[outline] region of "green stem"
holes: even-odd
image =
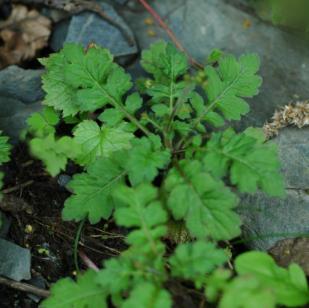
[[[81,64],[83,63],[80,63],[84,68],[88,75],[105,96],[110,100],[110,102],[122,112],[123,112],[128,119],[133,123],[138,126],[141,131],[142,131],[148,136],[150,132],[149,132],[147,128],[141,125],[138,120],[128,113],[115,99],[108,94],[108,93],[89,73],[86,67]]]
[[[77,231],[75,240],[74,249],[74,258],[75,266],[78,274],[80,272],[78,264],[77,255],[77,249],[79,241],[81,231],[86,219],[87,219],[87,214],[80,223],[79,227]]]

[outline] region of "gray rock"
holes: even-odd
[[[114,26],[97,14],[90,12],[83,12],[73,16],[69,24],[63,21],[54,31],[51,41],[50,41],[52,49],[57,52],[61,49],[64,42],[68,42],[72,43],[81,44],[85,47],[92,41],[103,48],[108,48],[115,57],[132,55],[137,53],[138,50],[136,44],[130,46],[120,31]],[[106,15],[123,27],[133,41],[135,40],[132,32],[125,22],[123,20],[116,12],[112,6],[101,1],[102,6]]]
[[[11,217],[6,215],[3,211],[0,210],[1,214],[1,220],[2,224],[0,228],[0,237],[1,239],[5,239],[7,235],[10,228],[11,222]]]
[[[58,183],[61,187],[65,187],[72,179],[72,177],[68,175],[64,174],[61,174],[58,179],[57,181]]]
[[[28,283],[34,286],[38,287],[42,289],[46,289],[45,282],[41,279],[43,278],[37,277],[33,277],[26,283]],[[37,303],[41,300],[41,297],[38,296],[33,294],[27,293],[27,296],[31,299]]]
[[[15,281],[28,280],[31,278],[30,268],[31,264],[31,255],[29,250],[14,244],[0,238],[0,274],[8,278],[15,280]]]
[[[271,237],[257,239],[244,243],[251,249],[266,251],[276,246],[279,241],[286,238],[295,236],[291,236],[273,237],[272,234],[300,234],[309,233],[309,197],[308,193],[309,189],[309,143],[308,139],[309,133],[309,129],[305,128],[301,129],[289,127],[281,130],[278,137],[273,139],[276,144],[279,145],[279,160],[281,161],[282,167],[280,171],[284,177],[284,183],[287,195],[286,199],[265,196],[264,192],[258,191],[256,195],[242,194],[239,207],[252,207],[249,209],[238,211],[243,222],[243,237],[248,238],[257,236],[270,235]]]
[[[300,99],[307,99],[308,93],[309,76],[308,71],[309,63],[307,42],[302,40],[255,16],[254,12],[245,5],[243,0],[197,0],[193,1],[173,0],[157,0],[151,2],[152,7],[168,25],[192,58],[202,64],[213,48],[221,49],[227,54],[232,54],[238,57],[242,54],[255,52],[261,56],[261,64],[259,75],[265,80],[260,88],[260,93],[252,99],[246,99],[252,110],[240,121],[231,123],[236,130],[240,131],[249,126],[262,126],[266,119],[270,119],[278,105],[283,105],[292,100],[294,94],[300,95]],[[171,41],[167,34],[156,22],[151,26],[145,25],[145,19],[151,17],[147,10],[139,11],[132,10],[126,5],[122,14],[134,32],[141,50],[149,48],[150,44],[160,40]],[[142,77],[143,71],[137,66],[133,66],[128,72],[137,77]],[[148,30],[154,30],[156,34],[155,38],[147,34]],[[250,20],[251,24],[248,28],[244,26],[244,20]]]
[[[45,70],[25,70],[16,66],[10,66],[0,72],[0,97],[6,97],[18,100],[25,104],[31,104],[31,103],[43,100],[45,93],[42,88],[41,79],[41,74],[45,72]]]
[[[10,144],[15,145],[19,142],[20,133],[27,127],[27,120],[33,113],[37,112],[41,112],[44,106],[41,105],[41,102],[33,102],[35,103],[25,105],[20,101],[16,99],[0,96],[0,130],[4,130],[4,133],[10,137],[9,142]]]

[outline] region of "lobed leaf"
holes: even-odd
[[[262,190],[267,194],[271,196],[278,196],[284,198],[285,194],[282,175],[277,172],[281,165],[278,159],[277,149],[270,147],[266,144],[262,144],[252,137],[248,137],[244,134],[233,135],[230,139],[222,139],[223,133],[214,133],[204,149],[200,149],[195,158],[203,159],[206,170],[210,171],[216,179],[220,179],[227,174],[229,166],[231,165],[230,174],[231,172],[231,182],[237,186],[239,190],[251,193],[255,193],[259,184]]]
[[[197,93],[195,93],[193,97],[190,99],[190,103],[194,109],[195,111],[195,116],[193,117],[192,118],[190,122],[193,123],[202,115],[205,110],[205,104],[203,98]],[[224,125],[224,121],[222,117],[217,113],[212,111],[208,111],[201,119],[200,122],[204,121],[208,122],[212,124],[217,127]],[[205,132],[205,127],[200,123],[196,125],[196,129],[200,131]]]
[[[166,49],[167,43],[165,42],[158,42],[155,44],[151,45],[150,50],[146,50],[142,51],[141,59],[141,64],[146,71],[154,75],[155,80],[159,83],[161,83],[163,75],[161,68],[160,70],[159,59],[160,55],[166,53]]]
[[[157,189],[148,183],[143,183],[134,189],[123,185],[118,186],[114,191],[113,195],[125,204],[128,204],[128,208],[123,208],[117,209],[114,215],[118,225],[121,225],[127,227],[138,227],[139,229],[132,231],[129,235],[126,240],[128,243],[133,244],[142,251],[157,255],[162,253],[164,250],[164,246],[158,239],[166,233],[166,227],[161,225],[162,224],[167,221],[167,213],[162,207],[161,201],[155,200],[158,194]]]
[[[89,219],[90,223],[94,224],[100,221],[101,218],[108,219],[114,209],[125,205],[123,202],[113,197],[112,193],[114,188],[120,184],[124,183],[124,176],[126,173],[122,167],[118,163],[119,159],[123,159],[122,157],[118,158],[116,154],[114,160],[107,158],[100,158],[96,161],[88,165],[87,169],[87,173],[78,174],[74,175],[73,180],[68,183],[66,187],[73,191],[74,195],[69,198],[65,201],[65,206],[62,213],[62,218],[65,220],[72,220],[81,221],[87,214]],[[117,154],[122,156],[126,156],[125,152]]]
[[[122,308],[143,308],[147,307],[156,308],[172,308],[172,302],[169,292],[164,289],[159,287],[154,284],[148,282],[148,283],[141,284],[132,290],[128,299],[123,302]]]
[[[177,77],[185,73],[188,69],[189,68],[188,61],[186,54],[183,52],[179,52],[172,44],[168,44],[166,48],[166,52],[165,53],[161,53],[159,57],[159,66],[165,76],[169,78],[173,81],[175,81]]]
[[[132,148],[130,140],[134,138],[133,133],[125,132],[124,129],[127,123],[121,123],[112,127],[107,127],[106,125],[102,125],[100,129],[97,123],[91,120],[86,120],[78,124],[74,134],[74,141],[81,146],[82,152],[78,157],[76,162],[82,165],[87,165],[90,163],[95,161],[97,157],[110,157],[114,151],[118,151],[123,149],[128,150]]]
[[[277,303],[289,307],[296,307],[304,305],[309,302],[309,292],[306,277],[302,269],[297,264],[293,263],[290,265],[288,269],[282,268],[276,265],[275,261],[270,256],[265,253],[257,251],[250,251],[252,252],[247,252],[240,255],[235,259],[235,270],[241,277],[247,275],[252,275],[257,278],[262,286],[271,290],[272,294],[276,296]]]
[[[84,275],[78,275],[76,283],[70,278],[66,278],[59,280],[52,286],[51,290],[52,296],[44,301],[40,306],[43,308],[86,308],[96,308],[98,307],[103,308],[108,307],[107,302],[108,292],[96,283],[95,280],[97,273],[92,270],[88,270]]]
[[[239,200],[221,181],[217,181],[208,173],[203,170],[202,163],[196,160],[180,160],[169,172],[165,184],[165,188],[169,196],[167,203],[168,207],[172,212],[173,216],[176,220],[183,218],[186,220],[186,225],[190,232],[191,236],[196,237],[199,239],[204,239],[209,236],[216,240],[226,239],[230,239],[239,235],[241,231],[239,227],[241,223],[239,216],[233,210]]]
[[[167,279],[167,275],[162,258],[162,255],[158,257],[153,255],[154,254],[142,253],[138,248],[132,247],[126,251],[117,259],[113,258],[106,261],[104,263],[105,268],[99,272],[96,278],[96,282],[101,285],[103,289],[107,289],[111,295],[112,302],[117,307],[122,307],[124,296],[123,297],[124,292],[129,293],[131,292],[136,294],[135,289],[139,289],[139,286],[147,284],[155,284],[158,288]],[[150,271],[154,272],[157,274],[155,275],[150,274]]]
[[[80,155],[81,151],[79,145],[71,138],[66,136],[56,140],[53,132],[47,136],[40,138],[35,138],[29,141],[29,145],[30,151],[33,156],[37,158],[42,160],[42,161],[46,167],[46,169],[52,176],[56,176],[60,171],[65,169],[68,159],[72,159],[73,160]]]
[[[0,166],[1,165],[5,162],[6,162],[10,161],[10,157],[9,157],[12,146],[8,143],[9,137],[6,136],[0,136]],[[2,134],[2,131],[0,129],[0,135]]]
[[[182,277],[188,279],[195,280],[214,270],[215,266],[220,266],[228,261],[228,257],[223,250],[218,249],[214,243],[208,242],[199,241],[192,243],[180,244],[176,249],[173,255],[169,258],[169,262],[171,266],[171,272],[174,277]]]
[[[129,173],[129,179],[132,186],[136,186],[143,182],[152,182],[154,178],[158,175],[158,169],[165,169],[170,162],[171,155],[168,149],[162,149],[161,138],[157,135],[150,134],[148,138],[147,137],[143,137],[139,139],[135,138],[132,142],[133,149],[128,152],[128,159],[126,169]]]
[[[200,123],[200,122],[208,112],[218,109],[220,110],[227,120],[239,120],[241,115],[246,114],[249,110],[248,104],[242,99],[239,97],[252,97],[258,93],[258,87],[261,85],[262,81],[261,77],[254,75],[257,71],[259,67],[259,58],[257,54],[247,54],[240,57],[238,62],[231,54],[219,60],[219,67],[220,75],[214,67],[210,66],[205,66],[205,73],[208,78],[208,84],[205,90],[208,100],[204,110],[196,120],[192,124],[193,128]]]
[[[272,289],[269,288],[263,284],[255,277],[250,275],[243,276],[237,277],[231,281],[225,289],[223,293],[222,297],[219,303],[219,308],[261,308],[259,307],[268,308],[276,308],[276,297]]]
[[[59,113],[55,113],[55,109],[52,107],[44,107],[44,108],[42,113],[44,114],[36,113],[32,114],[30,118],[27,121],[28,125],[30,125],[30,132],[34,133],[36,137],[42,137],[47,134],[52,133],[54,134],[56,131],[54,127],[59,121],[60,115]]]
[[[114,126],[120,123],[126,116],[122,111],[122,110],[114,108],[108,108],[99,116],[99,120],[106,123],[108,127]],[[142,104],[142,99],[139,94],[136,92],[127,97],[124,108],[127,112],[129,114],[134,117],[137,110],[141,108]]]

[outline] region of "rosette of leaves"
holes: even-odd
[[[138,88],[148,97],[142,97],[138,92],[127,94],[132,85],[129,75],[114,62],[110,52],[95,45],[85,50],[80,45],[66,44],[61,51],[41,61],[48,71],[43,77],[43,88],[47,93],[43,103],[59,112],[61,116],[74,125],[72,141],[78,148],[78,154],[68,157],[84,167],[84,172],[75,176],[68,186],[74,194],[66,200],[62,219],[78,221],[88,217],[90,223],[96,223],[113,215],[118,226],[129,228],[130,232],[125,241],[131,246],[117,259],[107,260],[99,272],[88,271],[75,282],[66,278],[56,283],[52,289],[52,297],[42,303],[42,307],[107,307],[109,297],[115,307],[172,307],[179,294],[188,300],[179,286],[186,280],[192,281],[201,292],[204,300],[216,301],[222,293],[219,307],[253,307],[247,299],[252,294],[258,299],[265,295],[269,302],[268,308],[280,304],[294,306],[308,301],[309,292],[304,283],[304,273],[297,267],[293,267],[286,272],[265,258],[265,254],[246,254],[245,262],[262,262],[264,268],[269,274],[266,278],[253,265],[246,268],[239,266],[244,259],[236,263],[236,270],[240,277],[230,280],[231,272],[220,269],[229,258],[215,243],[220,240],[229,240],[240,235],[240,219],[234,210],[238,202],[237,189],[233,193],[226,183],[231,183],[240,191],[253,193],[260,187],[267,195],[284,197],[283,179],[278,172],[280,165],[277,158],[277,149],[269,143],[264,143],[265,137],[259,130],[253,129],[237,134],[230,129],[220,133],[206,132],[205,123],[220,127],[227,120],[239,120],[241,116],[250,110],[244,99],[257,94],[262,79],[256,73],[259,66],[259,57],[255,54],[242,55],[238,60],[232,56],[220,57],[217,70],[211,66],[204,67],[209,81],[205,91],[207,102],[195,90],[193,84],[187,85],[182,78],[189,68],[186,55],[170,44],[160,43],[143,53],[141,64],[154,78],[139,81]],[[190,239],[196,242],[180,243],[174,252],[168,254],[162,239],[167,233],[167,220],[172,219],[184,221]],[[98,114],[97,120],[81,118],[86,112]],[[238,292],[242,287],[244,291],[241,302],[230,294]],[[293,290],[284,297],[282,291],[285,287]],[[301,300],[292,299],[300,294]],[[263,164],[262,157],[268,161]]]

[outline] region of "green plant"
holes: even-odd
[[[85,167],[85,173],[75,175],[67,186],[74,192],[65,203],[62,219],[80,221],[86,218],[93,224],[114,215],[117,224],[131,229],[126,241],[130,246],[118,259],[112,258],[104,263],[104,268],[97,273],[91,270],[77,277],[77,283],[69,278],[59,280],[51,290],[53,295],[42,303],[44,308],[64,307],[108,307],[107,301],[109,297],[115,307],[171,307],[175,299],[190,300],[180,284],[190,280],[200,292],[203,301],[218,302],[219,307],[274,307],[278,305],[293,307],[308,303],[309,293],[305,275],[297,264],[293,264],[287,269],[279,268],[269,255],[259,252],[248,252],[237,257],[235,261],[236,278],[224,265],[229,259],[227,250],[219,248],[218,241],[233,239],[241,234],[239,215],[234,210],[238,201],[237,195],[228,187],[233,184],[239,192],[255,193],[259,186],[269,196],[285,197],[282,176],[276,171],[280,168],[276,145],[270,141],[265,143],[265,134],[259,129],[250,128],[237,135],[231,128],[219,133],[207,132],[204,123],[219,127],[225,123],[224,119],[236,120],[249,111],[249,105],[240,97],[251,97],[257,94],[262,79],[255,74],[259,67],[259,57],[255,54],[242,55],[238,61],[230,55],[220,59],[218,70],[209,65],[204,68],[209,81],[205,91],[207,102],[194,89],[194,85],[187,85],[181,78],[188,68],[187,57],[170,44],[158,43],[142,55],[142,65],[154,78],[138,81],[138,89],[150,98],[145,104],[137,92],[123,97],[132,86],[129,75],[114,62],[110,52],[95,45],[85,51],[80,45],[66,44],[60,52],[40,61],[49,72],[43,76],[44,89],[47,93],[43,104],[47,105],[42,115],[33,115],[29,121],[32,138],[29,142],[30,150],[45,163],[48,170],[53,176],[63,170],[68,158]],[[184,241],[181,235],[174,253],[168,253],[161,239],[166,233],[171,220],[177,221],[186,234]],[[75,123],[72,136],[57,137],[55,126],[60,118],[58,110],[65,122]],[[85,112],[100,112],[97,121],[85,119]]]
[[[10,156],[10,151],[12,147],[8,142],[9,137],[5,136],[0,136],[0,167],[4,162],[6,162],[10,161],[9,154]],[[0,189],[3,185],[2,180],[4,175],[1,171],[0,173]],[[2,224],[1,217],[1,210],[0,212],[0,228]],[[2,195],[0,193],[0,200],[2,199]],[[2,131],[0,131],[0,135],[2,134]]]

